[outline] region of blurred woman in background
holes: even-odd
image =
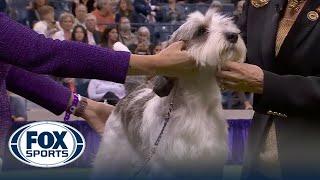
[[[75,10],[78,5],[81,4],[85,5],[87,8],[89,13],[93,11],[94,10],[96,5],[95,6],[96,1],[95,3],[96,0],[73,0],[72,7],[72,12],[75,13]]]
[[[138,29],[137,36],[138,43],[135,45],[130,47],[129,49],[132,49],[135,54],[144,55],[150,55],[152,51],[151,52],[152,47],[150,39],[152,37],[150,37],[151,35],[149,29],[145,26],[143,26]]]
[[[117,23],[119,22],[121,17],[126,17],[131,21],[129,22],[137,23],[137,15],[134,10],[133,4],[132,4],[131,0],[120,0],[117,8],[118,12],[116,14],[115,20]]]
[[[53,39],[66,40],[71,40],[71,35],[74,23],[75,23],[75,19],[73,15],[69,13],[62,13],[60,16],[59,21],[61,28],[63,29],[55,33],[52,37]]]
[[[86,29],[81,25],[76,25],[73,29],[71,37],[71,40],[74,41],[86,43],[88,43],[88,38]]]
[[[46,37],[50,37],[50,39],[53,35],[54,34],[60,30],[58,23],[55,21],[54,16],[55,12],[53,7],[45,5],[45,6],[40,7],[38,11],[41,20],[34,24],[33,29],[35,31],[40,34],[46,35],[44,36]]]
[[[118,32],[116,26],[109,26],[106,28],[105,29],[102,34],[102,37],[100,45],[101,47],[105,47],[108,48],[113,49],[113,45],[117,42],[119,41],[119,39]]]
[[[48,1],[49,0],[32,0],[27,8],[28,12],[27,10],[27,24],[32,28],[35,23],[41,20],[40,18],[39,11],[38,12],[39,8],[40,8],[44,6],[49,4]]]

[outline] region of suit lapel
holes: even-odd
[[[316,11],[316,9],[320,4],[320,0],[308,0],[301,11],[292,27],[283,43],[283,44],[279,52],[279,56],[277,57],[281,57],[289,52],[291,52],[301,44],[307,37],[314,27],[319,21],[319,19],[312,21],[308,19],[308,13],[311,11]]]
[[[265,70],[270,70],[273,62],[275,58],[275,43],[278,26],[280,17],[280,11],[284,9],[286,4],[286,0],[270,0],[271,3],[265,16],[266,20],[264,22],[264,26],[261,41],[261,42],[262,63]]]

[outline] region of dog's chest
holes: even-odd
[[[184,107],[180,107],[171,113],[171,116],[162,136],[159,144],[157,147],[157,157],[163,161],[170,163],[170,162],[183,161],[194,161],[206,158],[215,157],[216,152],[225,152],[226,141],[226,126],[218,111],[209,112],[201,108],[193,108],[193,110]],[[158,104],[150,105],[145,109],[145,113],[143,119],[141,135],[142,144],[140,148],[145,158],[149,154],[154,143],[158,137],[164,124],[164,115],[166,111],[161,103]],[[162,108],[156,106],[161,105],[163,110],[164,111],[157,116],[152,113]],[[151,114],[153,114],[153,118],[151,118]]]

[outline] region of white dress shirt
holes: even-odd
[[[56,40],[57,39],[62,41],[65,40],[64,33],[64,32],[65,31],[61,30],[57,32],[52,36],[52,39]]]
[[[94,38],[93,33],[87,30],[88,42],[90,45],[97,45]]]

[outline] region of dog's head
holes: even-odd
[[[218,67],[228,60],[232,61],[236,61],[243,62],[245,58],[246,50],[245,45],[240,35],[240,31],[234,23],[233,24],[232,18],[224,16],[218,13],[214,10],[210,10],[204,15],[199,12],[195,12],[189,15],[186,22],[178,29],[174,32],[169,42],[170,43],[182,40],[186,42],[186,49],[190,54],[196,61],[199,66],[203,66]]]
[[[199,12],[192,13],[188,16],[187,21],[174,32],[171,37],[168,44],[181,40],[186,42],[186,49],[191,56],[196,60],[197,64],[200,68],[205,68],[210,71],[215,72],[227,61],[236,61],[241,62],[245,61],[246,49],[245,45],[240,35],[240,31],[232,20],[232,18],[224,16],[217,12],[213,9],[209,9],[205,15]],[[173,85],[170,79],[159,76],[154,91],[160,96],[164,96],[168,95]]]

